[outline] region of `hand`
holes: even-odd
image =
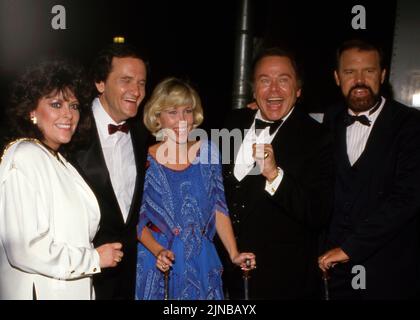
[[[256,144],[254,143],[252,147],[253,149],[253,156],[256,162],[261,170],[261,174],[270,182],[274,180],[278,176],[278,171],[273,148],[271,144]]]
[[[100,257],[100,268],[115,267],[120,262],[124,254],[121,250],[122,248],[122,244],[117,242],[115,243],[109,243],[102,245],[97,248],[96,249]]]
[[[157,255],[156,266],[160,271],[164,272],[168,271],[171,266],[172,268],[173,262],[175,260],[175,256],[173,252],[167,249],[162,249]]]
[[[252,253],[238,253],[237,255],[232,258],[232,263],[240,267],[244,271],[249,271],[256,268],[256,259],[254,254]],[[250,260],[250,264],[246,265],[246,260]]]
[[[338,263],[344,263],[348,261],[350,259],[348,255],[340,248],[335,248],[328,251],[319,257],[318,260],[319,268],[324,272],[328,270],[329,268],[333,267]]]

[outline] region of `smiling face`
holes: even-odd
[[[137,114],[139,106],[145,95],[146,73],[146,67],[143,61],[137,58],[128,57],[120,58],[114,57],[112,61],[112,67],[107,79],[95,84],[100,94],[100,100],[105,110],[116,123],[119,123],[133,117]]]
[[[162,129],[164,129],[170,139],[180,144],[188,142],[188,136],[189,132],[193,129],[194,121],[194,109],[190,106],[178,106],[174,107],[165,108],[158,116],[158,120]]]
[[[381,84],[384,82],[386,70],[381,68],[380,63],[380,57],[378,52],[374,50],[361,50],[353,48],[343,51],[339,60],[339,67],[334,74],[337,85],[341,87],[342,92],[347,101],[348,106],[353,112],[358,113],[366,111],[372,108],[378,100]]]
[[[296,100],[301,94],[301,90],[298,85],[296,73],[289,58],[282,56],[266,56],[257,63],[254,74],[254,97],[261,112],[262,116],[265,120],[275,121],[281,119],[286,116],[295,104]]]
[[[64,92],[53,92],[46,96],[40,99],[35,110],[30,113],[31,118],[37,117],[37,125],[43,136],[42,141],[48,146],[54,150],[58,150],[61,145],[70,142],[71,139],[76,129],[79,119],[79,103],[72,92],[68,90]]]

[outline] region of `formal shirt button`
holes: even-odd
[[[73,270],[72,269],[71,274],[75,273],[75,270]]]
[[[96,266],[94,269],[93,267],[93,272],[96,272],[97,270]]]

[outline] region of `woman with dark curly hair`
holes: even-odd
[[[92,299],[94,295],[90,277],[104,268],[116,266],[122,259],[121,243],[109,243],[94,249],[92,241],[98,229],[100,215],[98,203],[93,193],[80,175],[61,153],[62,146],[70,142],[83,115],[88,102],[81,70],[72,64],[64,61],[56,61],[43,63],[27,71],[14,86],[10,106],[8,111],[11,136],[15,139],[5,148],[0,165],[0,299]],[[83,129],[86,123],[78,128]]]

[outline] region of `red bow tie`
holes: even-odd
[[[108,124],[108,131],[110,135],[114,134],[115,132],[120,131],[126,133],[128,133],[129,129],[127,122],[124,123],[120,125],[118,125]]]

